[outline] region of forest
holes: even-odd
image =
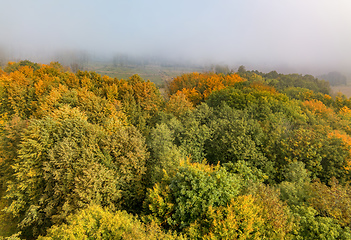
[[[341,94],[332,94],[329,83],[309,75],[270,73],[250,71],[241,66],[237,72],[219,73],[211,72],[182,74],[167,82],[163,92],[155,84],[134,74],[125,80],[103,76],[91,71],[73,71],[59,63],[41,64],[28,61],[9,62],[0,72],[0,239],[16,240],[21,239],[229,239],[351,239],[351,100]]]

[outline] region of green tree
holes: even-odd
[[[296,218],[298,219],[298,225],[295,231],[295,235],[293,239],[308,239],[312,240],[316,239],[325,240],[335,240],[333,239],[344,240],[351,239],[350,228],[343,228],[338,224],[332,218],[320,216],[316,210],[311,207],[301,206],[297,206],[294,210]]]
[[[211,130],[209,126],[208,127],[210,121],[213,116],[212,109],[207,106],[207,104],[201,104],[195,109],[191,111],[187,111],[178,118],[169,115],[160,121],[168,126],[167,127],[170,131],[172,136],[171,137],[174,145],[178,148],[180,152],[183,157],[187,156],[191,158],[194,162],[201,162],[205,156],[205,145],[206,141],[210,138],[211,134]],[[151,138],[150,144],[153,140]],[[151,152],[155,151],[151,149]],[[156,147],[156,145],[152,145]],[[160,126],[156,127],[159,128]],[[168,138],[167,136],[164,137]]]
[[[211,110],[205,105],[207,104],[202,104],[195,110],[191,112],[187,112],[186,114],[182,115],[181,119],[182,127],[181,132],[177,133],[177,140],[184,155],[189,156],[193,160],[191,161],[200,162],[204,159],[205,155],[205,145],[212,133],[210,127],[205,123],[203,118],[206,117],[206,114],[211,114]]]
[[[245,66],[241,65],[241,67],[240,65],[237,72],[239,73],[243,73],[247,71],[246,70]]]
[[[148,181],[150,186],[157,182],[161,181],[163,177],[165,171],[169,173],[175,171],[178,166],[180,161],[183,156],[178,146],[174,144],[174,131],[169,128],[165,123],[161,123],[156,125],[156,127],[152,129],[148,137],[147,144],[150,150],[150,158],[147,164],[147,177],[149,177]]]
[[[221,108],[217,108],[214,114],[214,118],[210,124],[212,132],[213,133],[210,139],[206,143],[205,149],[207,154],[206,157],[211,163],[215,163],[219,162],[223,163],[232,162],[236,162],[240,160],[248,161],[251,165],[263,170],[267,163],[267,159],[260,150],[259,145],[260,147],[263,135],[262,129],[255,120],[249,119],[246,113],[242,111],[233,109],[224,104]]]
[[[214,167],[203,163],[188,163],[181,165],[178,170],[173,176],[169,176],[149,190],[146,198],[145,205],[149,214],[147,218],[152,219],[168,228],[186,231],[190,224],[204,220],[206,212],[211,205],[212,207],[225,206],[229,203],[231,199],[238,195],[241,187],[241,182],[239,177],[229,173],[223,168],[219,166]]]
[[[285,181],[280,183],[279,187],[281,194],[280,196],[282,200],[287,202],[290,206],[295,205],[301,205],[305,204],[310,196],[310,192],[311,188],[310,183],[310,173],[305,168],[305,164],[299,161],[295,161],[288,164],[285,169],[284,174]]]

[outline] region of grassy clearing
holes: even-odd
[[[133,65],[115,66],[111,64],[99,64],[93,63],[95,64],[87,66],[87,70],[96,72],[102,75],[106,75],[114,78],[115,77],[119,79],[127,79],[134,74],[140,75],[143,79],[147,80],[148,79],[156,84],[157,86],[162,87],[165,81],[167,81],[177,76],[179,76],[185,73],[196,72],[204,72],[204,68],[198,67],[182,67],[172,66],[172,67],[156,65],[145,65],[143,66]]]
[[[350,98],[351,96],[351,86],[349,85],[341,85],[339,86],[333,86],[331,87],[334,94],[336,94],[340,92],[341,93],[347,97],[348,98]]]

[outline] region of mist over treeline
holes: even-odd
[[[49,63],[53,61],[57,61],[66,66],[69,66],[73,64],[78,64],[82,68],[86,67],[88,64],[99,63],[111,64],[114,66],[118,66],[135,65],[139,66],[148,65],[173,66],[203,66],[211,64],[209,63],[202,63],[199,61],[195,61],[179,58],[174,58],[157,55],[140,55],[125,53],[111,53],[107,54],[101,53],[95,53],[83,50],[62,50],[50,53],[32,54],[27,52],[12,54],[4,48],[0,48],[0,64],[5,65],[9,61],[29,60],[35,62]]]
[[[26,60],[43,63],[58,62],[65,66],[69,67],[74,71],[79,70],[89,70],[91,66],[98,63],[108,65],[115,67],[142,66],[153,65],[163,67],[188,67],[197,68],[201,71],[211,71],[216,72],[216,68],[226,68],[219,71],[236,72],[240,66],[245,66],[247,70],[256,70],[264,72],[276,71],[281,73],[290,74],[288,73],[309,74],[324,79],[329,80],[327,74],[334,72],[342,75],[342,78],[346,78],[342,83],[346,83],[347,76],[351,76],[350,70],[331,65],[309,66],[303,66],[288,64],[258,63],[247,61],[219,61],[208,59],[196,59],[181,57],[163,56],[160,54],[131,54],[126,52],[112,53],[100,53],[84,50],[64,49],[51,52],[39,51],[30,53],[25,51],[21,52],[14,52],[0,46],[0,65],[4,66],[10,61],[15,61]]]

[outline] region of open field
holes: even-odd
[[[86,66],[87,70],[96,72],[102,75],[106,75],[114,78],[115,77],[119,79],[127,79],[134,74],[138,74],[140,76],[145,80],[149,80],[153,82],[158,86],[163,86],[164,82],[170,80],[175,77],[181,75],[185,73],[196,72],[203,72],[206,70],[201,67],[188,67],[180,66],[182,67],[175,66],[167,67],[169,66],[153,65],[143,65],[145,66],[137,65],[126,65],[122,66],[120,65],[115,66],[111,64],[95,64]]]
[[[351,96],[351,86],[349,85],[342,85],[338,86],[332,86],[331,88],[334,94],[336,94],[340,92],[341,93],[347,97],[350,98]]]

